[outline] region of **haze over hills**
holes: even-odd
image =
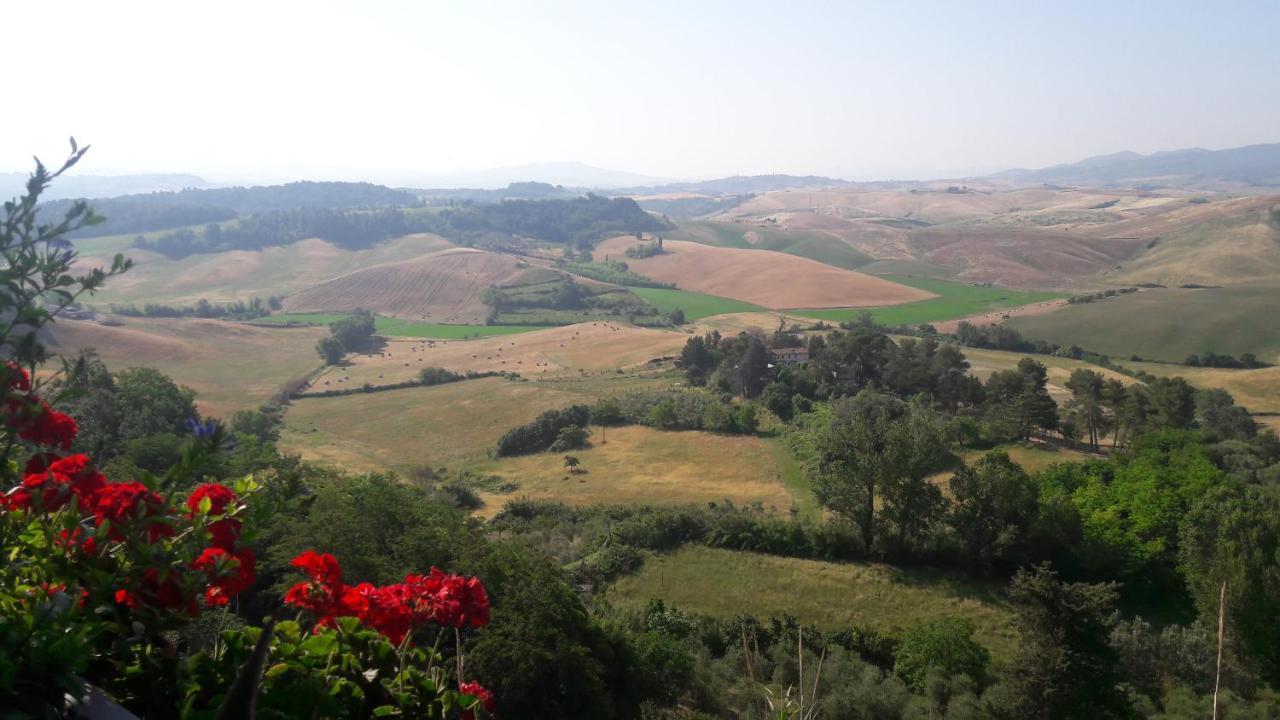
[[[205,179],[195,174],[180,173],[174,174],[66,175],[43,196],[44,200],[84,198],[105,198],[144,193],[175,192],[190,188],[204,188],[212,186]],[[29,175],[25,173],[11,172],[0,172],[0,197],[6,200],[22,192]]]
[[[1007,179],[1023,183],[1042,183],[1139,186],[1144,185],[1205,188],[1226,183],[1267,188],[1280,188],[1280,143],[1254,145],[1220,150],[1190,149],[1165,151],[1144,155],[1132,152],[1122,152],[1088,158],[1072,163],[1031,170],[1018,169],[986,176],[995,179]]]

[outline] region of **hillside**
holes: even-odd
[[[947,226],[912,231],[907,240],[913,256],[928,263],[953,268],[958,279],[1023,287],[1068,288],[1130,256],[1144,245],[1143,241],[1134,239],[1112,240],[1089,238],[1053,230],[971,226]]]
[[[1065,345],[1075,344],[1122,359],[1135,356],[1179,363],[1189,355],[1209,352],[1234,355],[1250,352],[1265,360],[1280,358],[1280,315],[1274,311],[1280,294],[1280,282],[1270,281],[1222,288],[1186,289],[1152,289],[1091,303],[1071,305],[1055,312],[1029,317],[1015,317],[1007,323],[1030,340],[1041,339]]]
[[[263,328],[225,321],[197,319],[125,318],[122,326],[105,326],[89,321],[62,320],[54,324],[44,336],[51,351],[71,357],[83,350],[92,348],[113,371],[140,366],[156,368],[197,392],[198,405],[202,413],[228,419],[235,411],[252,409],[274,397],[285,383],[303,377],[320,363],[313,346],[327,331],[319,327]]]
[[[860,307],[901,304],[930,298],[932,294],[880,278],[828,265],[802,257],[770,251],[715,247],[693,242],[672,240],[665,243],[665,253],[642,259],[626,258],[631,270],[660,281],[674,283],[681,289],[740,300],[767,308],[799,308]],[[638,243],[633,237],[616,237],[599,245],[595,251],[596,260],[623,258],[627,248]]]
[[[1272,213],[1280,206],[1280,196],[1264,196],[1182,206],[1157,215],[1125,221],[1108,227],[1108,232],[1117,236],[1131,236],[1146,239],[1145,251],[1119,266],[1103,273],[1102,277],[1110,284],[1133,284],[1152,283],[1173,286],[1186,284],[1225,285],[1280,278],[1280,224]]]
[[[355,271],[312,286],[286,298],[284,307],[287,312],[343,312],[361,308],[394,317],[463,324],[484,322],[489,310],[480,297],[487,287],[511,283],[527,269],[527,265],[511,256],[470,249],[457,248],[433,253],[419,258],[383,264]]]
[[[451,247],[449,242],[436,235],[418,234],[398,238],[362,250],[348,250],[319,239],[309,239],[287,245],[255,250],[240,250],[194,255],[174,260],[157,253],[127,247],[131,239],[127,236],[86,239],[75,242],[82,254],[77,270],[108,265],[114,252],[123,252],[136,263],[133,268],[87,300],[89,304],[105,308],[112,304],[142,304],[147,302],[190,305],[203,298],[215,303],[290,295],[348,272],[375,265],[414,258]]]

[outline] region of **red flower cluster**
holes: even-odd
[[[77,426],[74,419],[50,407],[47,401],[32,394],[31,378],[27,370],[9,360],[0,371],[0,385],[3,389],[3,402],[0,408],[0,421],[12,431],[16,431],[19,437],[38,445],[58,447],[68,451],[77,434]]]
[[[429,575],[408,575],[403,582],[380,587],[367,583],[350,586],[343,584],[340,565],[332,555],[307,551],[294,559],[291,564],[305,572],[311,580],[295,584],[286,594],[285,603],[311,611],[317,618],[317,627],[331,626],[338,617],[357,617],[361,622],[385,635],[394,644],[399,644],[415,630],[429,623],[450,627],[482,627],[488,623],[490,611],[488,597],[479,579],[445,573],[433,567]]]
[[[483,707],[491,716],[494,716],[496,704],[492,692],[476,682],[465,682],[459,684],[459,691],[465,694],[480,700]],[[475,714],[473,710],[469,710],[460,715],[460,720],[475,720]]]
[[[208,575],[210,583],[205,592],[206,605],[219,606],[228,604],[232,598],[250,587],[255,579],[256,557],[249,547],[237,548],[236,544],[240,536],[241,520],[226,516],[229,509],[233,510],[238,500],[234,491],[221,484],[207,483],[198,487],[187,499],[188,517],[195,518],[201,511],[201,506],[206,499],[209,503],[208,514],[219,519],[209,524],[208,528],[212,536],[212,543],[193,564],[193,568]]]
[[[55,512],[68,504],[73,497],[78,498],[81,507],[92,507],[98,494],[106,484],[105,477],[89,464],[88,458],[83,455],[74,455],[66,458],[49,460],[52,456],[41,456],[41,464],[44,468],[27,474],[19,487],[6,496],[5,508],[27,510],[34,506],[49,512]]]
[[[171,537],[174,531],[170,519],[165,517],[166,506],[163,499],[140,482],[109,483],[97,493],[94,509],[95,525],[99,527],[109,522],[107,538],[112,541],[121,541],[127,538],[125,528],[131,527],[138,528],[145,527],[149,541],[153,543],[164,537]]]

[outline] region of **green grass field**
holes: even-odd
[[[693,546],[688,546],[676,552],[650,558],[637,574],[621,578],[611,592],[614,600],[621,605],[638,607],[657,597],[681,609],[725,617],[747,612],[758,616],[791,615],[804,624],[835,630],[865,624],[884,632],[892,632],[919,622],[951,615],[969,617],[977,626],[975,637],[998,657],[1009,658],[1017,644],[1010,611],[1001,599],[998,586],[984,586],[927,570],[903,570],[873,563],[831,563]]]
[[[761,311],[765,309],[752,304],[736,300],[676,289],[628,288],[664,314],[680,308],[684,313],[687,322],[718,314]]]
[[[505,325],[457,325],[430,323],[376,316],[375,321],[377,331],[383,335],[397,337],[443,339],[464,339],[513,334],[543,329],[537,326]],[[325,326],[350,315],[340,313],[283,313],[258,319],[253,322],[277,324],[299,323],[311,325]]]
[[[1064,297],[1062,293],[1018,290],[1009,288],[976,286],[969,284],[914,276],[884,275],[886,279],[937,294],[937,298],[901,305],[877,308],[792,309],[791,314],[834,322],[848,322],[864,311],[870,311],[877,322],[887,325],[913,325],[951,320],[1007,308],[1015,307]]]
[[[1073,344],[1123,360],[1134,356],[1170,362],[1182,362],[1188,355],[1209,352],[1236,355],[1250,351],[1266,361],[1280,358],[1280,314],[1275,311],[1280,302],[1280,284],[1271,282],[1218,288],[1192,289],[1153,289],[1086,304],[1073,305],[1045,315],[1013,318],[1008,324],[1029,339],[1040,339],[1064,345]]]

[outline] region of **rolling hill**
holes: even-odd
[[[135,261],[134,269],[117,278],[86,302],[93,305],[160,303],[190,305],[203,298],[215,303],[289,295],[357,269],[417,257],[451,247],[449,242],[436,235],[420,234],[402,237],[361,250],[347,250],[317,238],[260,250],[237,250],[207,254],[194,254],[176,261],[154,252],[128,248],[130,236],[95,238],[75,241],[82,254],[76,270],[106,266],[115,252],[123,252]]]
[[[408,260],[387,263],[355,271],[312,286],[287,298],[283,306],[287,312],[343,312],[361,308],[389,316],[461,324],[484,323],[489,308],[481,301],[482,291],[491,286],[511,283],[528,269],[528,265],[511,256],[457,247]]]

